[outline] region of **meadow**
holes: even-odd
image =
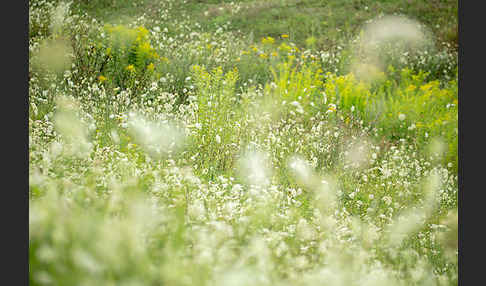
[[[91,1],[29,0],[29,280],[31,285],[354,285],[458,285],[458,114],[457,1],[285,0],[255,0],[235,1],[209,0],[107,0]]]

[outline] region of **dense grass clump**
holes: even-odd
[[[171,0],[62,2],[42,0],[29,3],[29,281],[34,285],[458,285],[457,205],[458,184],[457,171],[457,53],[453,50],[451,29],[457,22],[454,5],[442,0],[435,11],[424,2],[362,1],[279,1],[177,1]],[[368,41],[377,35],[376,23],[389,19],[372,11],[387,13],[409,30],[406,37],[388,31],[378,42]]]

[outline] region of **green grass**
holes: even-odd
[[[403,15],[427,25],[437,37],[437,43],[444,41],[449,42],[457,47],[457,1],[380,1],[350,0],[346,1],[336,0],[325,1],[313,0],[271,0],[265,1],[190,1],[180,7],[204,25],[215,30],[218,25],[231,21],[231,29],[246,34],[253,33],[255,39],[268,36],[277,38],[284,33],[288,34],[291,40],[297,43],[301,46],[305,46],[305,41],[312,36],[317,39],[316,48],[325,49],[332,49],[339,45],[343,46],[358,33],[364,23],[380,15],[389,15],[394,14]],[[234,2],[241,7],[239,12],[232,14],[230,2]]]

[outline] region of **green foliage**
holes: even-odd
[[[111,83],[122,88],[131,88],[135,89],[146,84],[155,69],[155,65],[159,57],[151,45],[148,36],[148,30],[141,26],[133,29],[120,25],[113,26],[109,25],[105,25],[105,29],[107,39],[101,46],[105,53],[105,61],[103,65],[100,69],[100,74]]]
[[[417,74],[413,73],[411,69],[401,69],[398,82],[383,76],[371,84],[356,80],[353,74],[342,76],[328,74],[324,89],[331,102],[337,105],[339,109],[348,114],[353,112],[366,122],[379,129],[381,134],[391,139],[408,138],[417,144],[421,145],[433,138],[438,138],[448,143],[448,150],[442,162],[452,162],[457,167],[457,129],[458,125],[457,116],[457,81],[452,81],[441,89],[439,81],[426,81],[428,73],[421,71]]]
[[[339,106],[339,108],[348,112],[356,111],[361,117],[370,118],[369,114],[370,110],[369,106],[373,101],[373,95],[369,90],[369,86],[363,82],[356,79],[352,73],[342,76],[338,76],[334,74],[328,73],[326,77],[326,82],[324,85],[324,91],[329,98],[329,101]]]
[[[238,121],[238,117],[242,115],[238,110],[238,103],[235,94],[235,85],[238,77],[238,73],[237,69],[229,71],[224,74],[221,67],[215,68],[209,73],[205,68],[195,65],[193,69],[196,84],[198,92],[197,102],[198,106],[197,113],[197,121],[200,125],[195,142],[199,142],[200,146],[195,147],[200,158],[200,163],[199,168],[206,168],[211,165],[216,169],[210,171],[218,171],[231,169],[233,165],[235,153],[232,143],[238,142],[238,135],[234,122]],[[215,158],[217,158],[217,163],[213,165]]]
[[[273,67],[270,67],[274,82],[273,91],[285,100],[289,102],[296,101],[306,107],[313,101],[320,96],[319,92],[323,84],[323,75],[321,74],[322,70],[314,63],[313,63],[299,67],[293,64],[293,56],[291,56],[288,61],[278,64],[278,74]],[[267,91],[273,86],[271,85],[267,85]]]

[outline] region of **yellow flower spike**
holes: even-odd
[[[129,65],[125,68],[127,71],[134,72],[135,70],[135,69],[134,65],[131,64]]]
[[[264,38],[263,37],[261,41],[263,45],[267,44],[273,44],[275,42],[274,38],[273,38],[269,36],[270,37]]]
[[[148,31],[145,27],[141,26],[138,29],[139,35],[143,38],[144,38],[148,35]]]
[[[416,88],[416,86],[412,84],[410,85],[406,88],[407,93],[408,92],[413,92]]]
[[[287,34],[282,34],[281,37],[283,38],[287,38],[290,36]]]
[[[263,53],[259,55],[261,57],[259,58],[267,59],[268,57],[269,56],[265,53]]]
[[[423,91],[427,91],[432,88],[433,84],[433,83],[430,82],[420,87],[421,90]]]
[[[149,70],[151,72],[155,71],[154,70],[154,65],[155,64],[151,63],[147,66],[147,70]]]

